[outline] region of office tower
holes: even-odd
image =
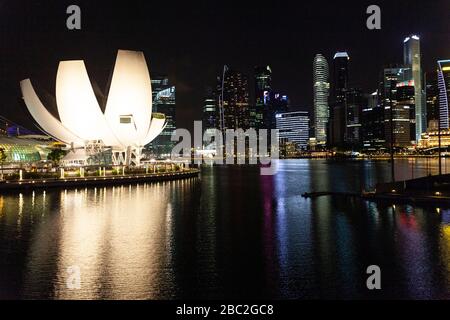
[[[415,130],[416,126],[415,119],[416,121],[415,104],[415,87],[411,81],[412,80],[400,82],[396,84],[396,105],[394,108],[395,114],[395,118],[398,123],[397,129],[401,132],[397,132],[397,136],[398,144],[405,147],[417,142],[416,138],[416,134]],[[409,137],[406,135],[409,129]]]
[[[313,83],[314,105],[313,104],[314,112],[314,121],[312,125],[314,128],[314,134],[316,139],[316,143],[322,145],[326,144],[327,140],[327,129],[329,117],[329,109],[328,102],[330,85],[329,82],[329,70],[328,63],[324,56],[320,54],[317,54],[314,59],[313,64]]]
[[[240,128],[245,130],[249,128],[250,124],[249,96],[248,77],[242,73],[232,70],[225,66],[222,77],[218,77],[217,92],[216,96],[218,97],[217,104],[219,111],[219,128],[224,130],[229,129],[236,129]]]
[[[254,68],[255,84],[255,105],[260,106],[268,105],[269,103],[270,94],[272,90],[272,72],[270,66],[266,66],[262,67],[258,66]]]
[[[380,96],[377,90],[371,94],[367,96],[367,105],[362,111],[362,145],[363,149],[369,152],[378,152],[383,150],[386,142],[385,138],[384,117],[384,109],[380,102]]]
[[[422,133],[426,131],[427,122],[426,121],[427,118],[426,113],[426,98],[425,96],[423,76],[421,65],[420,38],[414,34],[404,39],[404,63],[405,67],[409,68],[410,72],[407,80],[412,80],[415,92],[415,140],[418,141]]]
[[[255,97],[254,102],[250,108],[250,127],[257,129],[257,130],[269,127],[269,122],[270,116],[269,112],[271,100],[272,90],[272,72],[270,66],[256,66],[254,69],[255,92]]]
[[[414,111],[414,105],[410,105],[410,99],[408,98],[413,86],[413,81],[407,81],[405,84],[405,79],[408,79],[410,72],[409,68],[405,68],[400,66],[391,66],[383,70],[381,79],[379,92],[381,97],[381,104],[384,108],[385,138],[386,136],[386,147],[390,148],[391,142],[391,135],[392,137],[392,142],[394,147],[406,147],[411,145],[411,128],[415,123],[415,113],[411,112],[411,107]],[[400,82],[404,88],[397,95],[398,86],[397,86]],[[399,96],[402,100],[401,104],[396,103]],[[415,136],[415,129],[412,130]],[[411,118],[411,113],[413,114],[413,118]]]
[[[210,136],[214,136],[215,132],[215,129],[219,129],[219,115],[217,107],[217,103],[216,96],[214,91],[210,86],[206,89],[203,107],[202,122],[202,128],[204,133],[210,134]],[[213,142],[203,146],[209,149],[216,150],[216,144]]]
[[[450,90],[450,59],[448,60],[438,60],[438,86],[439,94],[438,98],[439,102],[439,109],[441,129],[450,129],[449,122],[449,112]]]
[[[361,147],[362,141],[362,134],[361,130],[362,124],[362,112],[363,108],[367,103],[361,89],[357,88],[349,88],[346,93],[346,126],[345,141],[346,145],[354,149]]]
[[[275,129],[276,127],[276,122],[275,115],[278,113],[287,112],[288,110],[289,100],[287,95],[281,93],[273,92],[272,91],[271,98],[271,99],[269,107],[269,117],[267,121],[267,129]]]
[[[437,130],[437,122],[439,118],[439,103],[438,99],[439,93],[437,82],[437,73],[431,73],[427,74],[426,85],[426,97],[427,119],[427,131],[432,128]]]
[[[152,154],[157,157],[163,157],[165,158],[170,157],[171,152],[175,142],[171,141],[171,136],[176,128],[176,91],[175,87],[169,83],[169,79],[165,76],[156,76],[152,78],[152,95],[154,112],[163,113],[166,118],[166,125],[161,134],[152,141],[150,145],[150,149]]]
[[[346,125],[346,94],[348,87],[348,65],[349,57],[347,52],[338,52],[334,55],[333,62],[333,90],[332,105],[330,111],[330,145],[334,147],[343,147],[345,143]]]
[[[308,143],[309,137],[309,115],[307,111],[289,111],[287,112],[280,112],[275,115],[276,121],[276,127],[279,131],[279,137],[280,141],[286,141],[291,142],[296,144],[298,150],[306,149]]]
[[[203,108],[202,120],[202,124],[203,130],[212,129],[218,128],[218,116],[217,103],[214,91],[210,86],[206,89]]]

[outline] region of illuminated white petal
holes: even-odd
[[[167,123],[166,120],[165,115],[161,113],[153,113],[153,115],[149,129],[147,135],[144,140],[143,139],[141,146],[145,145],[149,143],[157,137],[162,131],[165,127]]]
[[[59,115],[62,123],[70,130],[79,136],[86,140],[96,140],[101,139],[107,145],[118,145],[120,144],[108,125],[96,98],[83,61],[81,60],[76,60],[72,61],[64,61],[60,62],[57,73],[56,86],[56,98]]]
[[[151,121],[152,101],[152,93],[150,77],[144,54],[136,51],[119,50],[117,56],[108,96],[105,112],[105,116],[110,127],[123,145],[134,145],[140,141],[143,141],[147,135],[150,121]]]
[[[44,131],[56,139],[67,144],[72,144],[79,146],[84,145],[83,139],[79,137],[63,126],[63,124],[50,113],[44,106],[37,95],[31,83],[30,79],[25,79],[20,82],[20,85],[24,101],[30,113],[41,128]]]

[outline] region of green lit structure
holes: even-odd
[[[5,136],[0,136],[0,148],[4,150],[6,157],[5,163],[22,162],[32,162],[39,161],[44,159],[45,161],[48,152],[42,142],[37,140],[20,138]]]

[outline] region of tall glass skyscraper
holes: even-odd
[[[345,145],[346,137],[347,122],[346,111],[347,105],[346,98],[347,100],[348,80],[349,76],[348,67],[350,58],[346,52],[338,52],[334,55],[333,62],[333,100],[330,115],[330,145],[334,147],[341,147]]]
[[[203,110],[203,115],[202,122],[203,130],[214,129],[218,129],[219,127],[218,121],[219,122],[218,116],[217,103],[215,95],[213,90],[210,87],[206,89],[206,93],[204,101]]]
[[[269,104],[269,97],[272,90],[271,86],[272,78],[272,72],[270,66],[261,67],[261,66],[255,67],[255,101],[257,106],[261,106]]]
[[[166,76],[156,76],[152,78],[152,95],[154,112],[163,113],[166,117],[167,124],[159,136],[152,141],[150,145],[150,149],[152,154],[157,157],[169,157],[172,149],[176,142],[171,141],[171,136],[176,127],[175,117],[176,109],[176,102],[175,95],[176,93],[175,86],[170,85],[169,80]]]
[[[226,68],[226,72],[224,72],[222,77],[218,77],[217,92],[218,111],[222,108],[222,114],[219,119],[220,128],[224,130],[229,129],[236,129],[240,128],[245,130],[249,128],[251,122],[249,118],[250,113],[249,106],[249,94],[248,77],[240,72]]]
[[[206,94],[204,99],[203,112],[202,123],[203,129],[203,133],[207,133],[211,136],[215,136],[216,129],[219,129],[219,117],[218,106],[215,92],[210,86],[206,90]],[[204,149],[208,150],[217,150],[217,146],[216,142],[208,143],[208,144],[204,145]]]
[[[404,39],[404,66],[411,69],[411,73],[408,80],[413,80],[415,101],[415,140],[419,141],[421,134],[426,131],[427,124],[426,107],[426,100],[425,89],[423,83],[423,75],[421,65],[420,38],[416,35],[412,35]]]
[[[329,118],[329,110],[328,101],[330,85],[329,82],[329,69],[327,60],[323,55],[317,54],[314,59],[313,64],[313,81],[314,103],[314,123],[313,123],[316,140],[318,144],[325,144],[327,141],[327,126]]]
[[[362,112],[363,108],[367,105],[367,101],[362,92],[361,88],[348,88],[346,100],[347,101],[346,108],[346,129],[345,140],[347,145],[351,147],[356,149],[360,147],[362,143]]]
[[[366,151],[371,152],[376,152],[384,149],[386,140],[385,138],[384,110],[378,90],[367,96],[367,107],[362,110],[362,123],[363,147]]]
[[[274,120],[271,119],[273,115],[271,114],[272,96],[272,71],[269,65],[265,66],[257,66],[254,68],[255,96],[255,102],[250,109],[250,118],[251,122],[250,127],[257,129],[269,128],[271,124]]]
[[[438,87],[439,93],[438,97],[439,103],[439,109],[441,128],[446,128],[446,129],[450,128],[449,123],[449,110],[450,104],[449,106],[450,96],[450,60],[438,60]]]
[[[427,119],[427,129],[428,131],[437,129],[437,122],[439,118],[439,98],[438,100],[439,92],[437,82],[437,72],[435,73],[431,73],[427,74],[426,83],[426,97]]]
[[[410,72],[410,68],[404,68],[400,66],[391,66],[384,69],[381,76],[380,87],[379,91],[381,96],[381,103],[384,108],[385,118],[384,116],[385,125],[386,147],[390,148],[391,142],[394,147],[404,148],[411,145],[411,138],[415,138],[415,131],[411,129],[415,127],[415,119],[414,115],[415,103],[413,80],[408,80]]]

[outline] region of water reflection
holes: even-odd
[[[449,298],[450,278],[450,211],[444,208],[420,208],[371,203],[358,200],[326,197],[310,200],[299,196],[306,191],[337,190],[356,191],[374,186],[377,182],[390,180],[389,162],[365,161],[289,160],[280,162],[278,174],[271,176],[260,176],[258,168],[250,166],[205,167],[200,178],[152,184],[138,184],[108,187],[0,195],[0,298],[110,299],[233,298],[437,298]],[[437,162],[427,159],[406,160],[395,164],[407,167],[397,171],[399,178],[416,177],[437,171]],[[382,270],[382,292],[370,292],[365,288],[366,269],[369,264],[378,264]],[[73,290],[66,288],[69,266],[78,266],[81,271],[81,289]]]

